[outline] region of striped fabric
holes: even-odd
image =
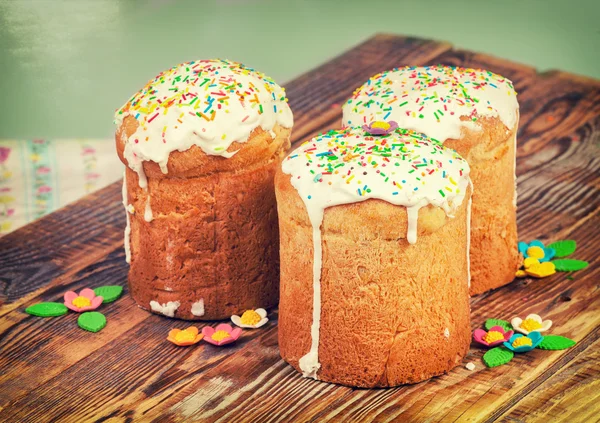
[[[72,140],[0,140],[0,235],[10,232],[61,207],[111,183],[122,177],[123,166],[117,157],[113,140],[74,139]]]

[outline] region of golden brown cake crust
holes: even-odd
[[[321,277],[322,300],[319,351],[319,380],[361,387],[384,387],[421,381],[448,371],[460,363],[470,343],[467,255],[467,218],[468,194],[453,218],[448,218],[443,210],[428,205],[419,211],[417,244],[411,245],[405,240],[408,226],[406,209],[380,200],[371,200],[326,209],[322,227],[323,263]],[[299,359],[310,350],[311,340],[310,330],[313,308],[313,246],[312,229],[304,204],[290,181],[290,176],[278,170],[275,181],[279,215],[281,248],[281,276],[279,330],[279,343],[282,358],[299,370]]]
[[[157,163],[146,161],[142,165],[148,178],[196,177],[218,172],[238,171],[272,158],[280,150],[287,151],[290,146],[289,137],[292,130],[276,124],[272,131],[277,134],[274,138],[268,131],[264,131],[259,127],[253,130],[246,142],[233,142],[227,150],[229,152],[238,152],[229,158],[206,154],[201,148],[195,145],[183,152],[175,151],[170,153],[167,165],[168,173],[164,174]],[[117,130],[115,134],[116,147],[120,160],[127,166],[127,160],[123,154],[126,141],[139,127],[138,121],[131,116],[127,116]]]
[[[518,239],[517,234],[515,195],[515,140],[518,123],[511,129],[506,128],[499,118],[478,118],[480,129],[472,129],[463,127],[460,139],[447,139],[443,145],[454,149],[467,160],[471,169],[471,177],[474,187],[472,209],[471,232],[471,280],[470,295],[476,295],[507,284],[514,280],[516,271],[520,263],[520,257],[517,248]],[[460,120],[469,120],[463,116]]]
[[[126,174],[127,203],[133,206],[135,213],[130,215],[131,229],[131,265],[128,279],[131,295],[141,308],[152,310],[151,302],[155,302],[156,312],[166,305],[176,306],[173,317],[194,320],[224,319],[248,309],[274,307],[278,300],[279,264],[277,215],[273,183],[274,174],[289,146],[290,130],[276,125],[273,130],[276,137],[258,128],[251,135],[247,143],[232,144],[232,151],[240,151],[230,159],[205,154],[198,148],[171,153],[168,164],[169,173],[163,174],[156,163],[144,162],[144,169],[148,178],[148,192],[139,187],[137,173],[127,167]],[[116,138],[119,155],[124,163],[121,131],[127,132],[132,129],[119,128]],[[153,219],[150,223],[143,219],[149,193]],[[123,125],[131,125],[132,121],[126,118]]]

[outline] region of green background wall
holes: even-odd
[[[388,32],[449,41],[458,47],[487,53],[534,66],[542,71],[553,68],[600,78],[600,0],[477,0],[448,1],[318,0],[137,0],[0,0],[0,138],[111,137],[113,111],[157,73],[179,62],[200,58],[222,57],[240,61],[261,70],[282,83],[312,68],[378,32]]]

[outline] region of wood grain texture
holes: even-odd
[[[555,321],[553,332],[579,341],[575,347],[566,351],[536,351],[516,357],[509,365],[487,370],[480,361],[483,351],[472,347],[464,361],[477,364],[473,372],[460,366],[447,375],[414,385],[384,390],[359,390],[303,379],[279,358],[277,343],[277,314],[274,310],[267,327],[245,332],[236,344],[220,349],[204,343],[188,348],[178,348],[164,340],[170,327],[187,327],[185,322],[164,319],[138,309],[128,295],[99,309],[108,317],[108,326],[97,335],[79,330],[75,315],[46,319],[25,315],[24,308],[39,301],[59,301],[65,291],[110,284],[125,285],[127,269],[121,245],[125,218],[120,201],[121,184],[114,184],[0,239],[0,421],[42,422],[47,421],[156,421],[237,421],[498,421],[594,421],[600,413],[598,398],[600,318],[599,269],[595,262],[600,242],[600,82],[558,72],[538,74],[535,69],[488,56],[454,49],[449,44],[380,34],[285,86],[296,118],[292,141],[296,143],[317,132],[340,126],[342,102],[371,75],[394,66],[441,63],[488,68],[515,81],[521,107],[518,153],[519,232],[522,240],[576,239],[579,246],[574,258],[591,261],[589,269],[574,273],[571,281],[563,272],[543,280],[525,279],[472,299],[472,327],[478,327],[487,317],[505,318],[536,312]]]
[[[504,422],[567,422],[571,423],[580,422],[593,422],[599,420],[597,404],[600,400],[600,341],[597,340],[567,365],[563,367],[550,376],[546,382],[516,404],[499,419]]]

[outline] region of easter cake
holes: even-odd
[[[461,362],[469,347],[470,339],[468,279],[470,266],[468,261],[470,197],[469,165],[455,152],[419,133],[397,128],[394,121],[327,132],[304,143],[284,160],[275,180],[280,229],[281,275],[279,319],[279,344],[281,356],[306,377],[357,387],[385,387],[420,381],[447,372]]]
[[[123,185],[123,202],[126,208],[125,252],[130,266],[128,279],[131,295],[140,307],[166,316],[194,320],[224,319],[248,309],[273,307],[278,301],[279,262],[277,216],[273,180],[275,172],[289,147],[293,117],[283,89],[267,76],[239,63],[223,60],[202,60],[180,64],[159,74],[115,113],[117,152],[126,169]]]
[[[474,187],[472,212],[471,267],[472,278],[470,292],[475,295],[506,284],[512,281],[520,261],[517,247],[515,158],[519,108],[514,87],[509,79],[488,71],[438,65],[422,67],[407,67],[384,72],[376,75],[355,91],[353,95],[343,106],[343,125],[350,126],[390,120],[397,122],[399,126],[421,132],[455,150],[469,162]]]

